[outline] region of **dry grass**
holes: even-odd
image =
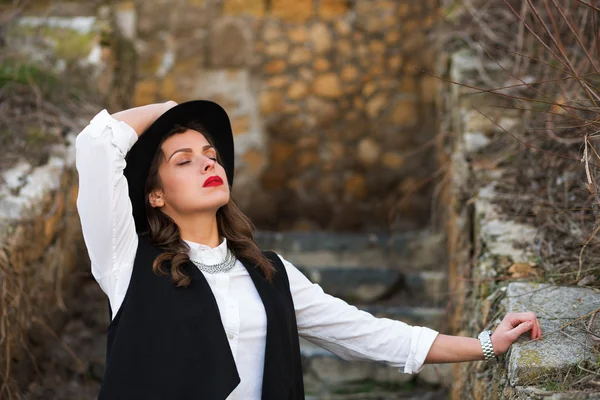
[[[496,96],[503,103],[501,113],[518,113],[526,125],[518,131],[502,127],[495,116],[482,111],[501,133],[493,137],[494,143],[475,156],[475,162],[502,169],[506,171],[496,187],[500,194],[497,201],[509,217],[534,225],[542,232],[536,247],[548,281],[555,283],[600,287],[600,250],[596,248],[600,217],[600,195],[597,184],[600,162],[598,143],[600,136],[600,71],[599,44],[596,35],[599,27],[600,9],[580,0],[561,4],[554,0],[505,0],[503,4],[465,0],[463,13],[456,19],[459,25],[467,28],[454,32],[450,43],[456,47],[466,44],[481,57],[480,73],[481,85],[466,85],[461,82],[454,82],[468,88],[471,96]],[[501,71],[504,81],[501,87],[485,68],[486,63]]]

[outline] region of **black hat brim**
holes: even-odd
[[[132,210],[137,232],[144,232],[148,230],[145,206],[145,187],[150,167],[155,154],[163,138],[177,125],[185,126],[192,122],[198,122],[207,130],[211,140],[217,151],[226,173],[229,185],[233,185],[234,171],[234,152],[233,135],[229,118],[224,109],[216,103],[206,100],[195,100],[176,105],[164,113],[145,130],[132,147],[126,156],[126,166],[123,172],[128,182],[129,194],[132,205]]]

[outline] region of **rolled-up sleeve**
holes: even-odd
[[[433,343],[439,332],[427,327],[412,326],[400,321],[384,318],[378,318],[349,304],[343,300],[325,293],[320,285],[313,283],[292,264],[280,256],[288,274],[292,296],[294,303],[299,335],[311,342],[330,351],[345,360],[357,360],[381,362],[396,368],[401,372],[410,374],[420,372],[423,368],[425,359]]]

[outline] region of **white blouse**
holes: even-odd
[[[130,281],[138,242],[129,198],[127,181],[123,174],[126,154],[138,138],[136,132],[127,124],[113,118],[107,111],[103,109],[76,138],[76,166],[79,173],[79,190],[77,202],[84,237],[91,263],[93,275],[108,297],[115,316],[122,303]],[[424,361],[438,332],[427,327],[411,326],[403,322],[376,317],[324,292],[320,286],[311,282],[291,263],[280,256],[287,271],[296,315],[299,335],[346,360],[361,360],[382,362],[405,373],[416,373],[422,370]],[[214,274],[203,273],[214,294],[241,380],[227,400],[257,400],[261,398],[266,332],[266,316],[262,302],[254,285],[244,266],[238,261],[231,271]],[[188,241],[191,259],[211,264],[224,260],[227,243],[224,239],[220,246],[213,248]]]

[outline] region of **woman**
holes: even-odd
[[[424,364],[492,359],[505,352],[518,336],[530,330],[532,339],[541,338],[541,329],[534,313],[508,313],[493,334],[485,330],[478,339],[440,334],[433,330],[373,316],[323,292],[281,256],[271,252],[261,252],[252,239],[252,225],[229,197],[234,177],[233,137],[227,113],[211,101],[194,101],[178,105],[173,102],[154,104],[122,111],[111,116],[103,109],[77,137],[77,167],[80,178],[80,189],[77,203],[94,276],[109,299],[112,319],[107,332],[107,363],[100,393],[100,399],[232,399],[257,400],[304,399],[298,336],[304,337],[345,359],[381,361],[406,373],[419,373]]]

